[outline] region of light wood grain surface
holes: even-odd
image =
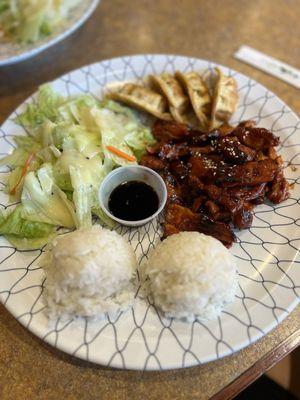
[[[0,69],[0,124],[11,113],[18,104],[35,91],[39,84],[53,79],[66,72],[96,61],[127,54],[158,53],[179,54],[208,59],[224,64],[250,76],[266,86],[285,101],[296,112],[300,112],[300,98],[298,90],[270,76],[234,59],[233,54],[241,44],[246,44],[300,68],[300,4],[298,0],[259,0],[255,1],[237,0],[159,0],[151,2],[144,0],[103,0],[93,16],[77,33],[64,42],[28,61]],[[207,399],[218,393],[218,399],[230,398],[242,388],[299,343],[300,315],[299,307],[281,324],[263,339],[234,355],[209,364],[184,370],[148,373],[107,369],[74,359],[46,345],[19,325],[4,308],[0,305],[0,399],[102,399]]]

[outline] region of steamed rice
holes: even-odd
[[[136,266],[136,258],[133,250],[127,240],[117,233],[94,225],[94,228],[78,230],[58,237],[50,246],[46,253],[43,267],[47,277],[45,285],[45,297],[49,313],[53,316],[74,317],[72,316],[98,317],[107,312],[114,312],[125,309],[132,303],[134,294],[131,282]]]
[[[223,307],[234,300],[238,284],[235,260],[225,246],[219,241],[212,237],[196,232],[183,232],[170,236],[156,247],[145,266],[145,272],[149,278],[150,290],[156,306],[160,308],[167,316],[190,320],[196,317],[205,320],[215,318],[219,315]]]

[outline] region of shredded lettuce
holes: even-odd
[[[19,250],[26,250],[38,248],[47,243],[55,234],[55,230],[54,226],[46,223],[30,221],[23,218],[22,214],[23,212],[23,207],[19,204],[12,212],[4,214],[3,211],[0,215],[0,235],[2,235]]]
[[[99,129],[96,131],[91,131],[82,126],[73,124],[59,124],[56,128],[53,133],[53,142],[56,147],[60,150],[75,150],[80,153],[84,156],[90,158],[98,154],[102,154],[101,139],[99,133]]]
[[[124,138],[125,143],[132,149],[138,161],[140,161],[141,158],[146,151],[146,147],[149,146],[153,145],[155,143],[155,139],[154,139],[150,130],[148,127],[142,127],[138,130],[134,131],[128,133]]]
[[[98,217],[104,226],[108,227],[108,228],[112,229],[116,226],[116,222],[106,215],[104,211],[101,208],[97,201],[94,201],[94,206],[92,206],[92,213]]]
[[[48,236],[43,237],[39,238],[22,238],[11,235],[5,235],[5,237],[16,249],[20,251],[29,250],[36,250],[41,248],[46,245],[55,237],[55,233]]]
[[[0,160],[0,165],[8,165],[12,168],[21,167],[23,167],[30,154],[34,153],[40,149],[41,147],[36,143],[34,144],[32,144],[31,148],[29,148],[21,146],[14,149],[12,153],[8,155],[1,159]],[[38,166],[38,164],[35,165]],[[35,162],[37,161],[36,159]]]
[[[44,222],[46,223],[69,228],[73,228],[75,224],[74,217],[72,210],[73,206],[66,197],[66,195],[55,185],[53,175],[52,167],[50,164],[46,164],[36,172],[38,173],[30,172],[25,177],[21,199],[23,206],[23,210],[22,214],[24,218],[33,221]]]
[[[22,216],[23,207],[19,204],[12,212],[5,215],[2,213],[0,220],[0,234],[5,235],[12,235],[16,237],[25,238],[35,238],[44,237],[54,232],[54,226],[46,223],[36,222],[26,220]]]
[[[13,152],[0,160],[0,165],[9,165],[12,169],[12,170],[8,177],[5,192],[10,195],[10,201],[14,202],[20,200],[20,198],[23,186],[24,176],[24,168],[30,156],[41,149],[40,144],[31,138],[27,136],[17,136],[13,138],[15,142],[19,147],[15,148]],[[41,160],[37,157],[33,157],[31,161],[27,167],[25,172],[37,170],[41,164]]]
[[[103,165],[100,157],[95,157],[89,160],[83,157],[77,157],[77,159],[69,162],[69,172],[71,181],[71,185],[73,188],[73,200],[76,210],[76,224],[77,228],[88,227],[92,225],[92,214],[97,214],[101,220],[103,215],[98,210],[100,207],[98,200],[98,190],[101,182],[108,173],[107,166]],[[70,151],[70,156],[74,153]],[[67,153],[65,157],[69,156]]]
[[[67,16],[71,9],[75,7],[79,2],[79,0],[57,0],[53,1],[43,0],[0,0],[0,24],[3,30],[5,31],[17,41],[24,43],[32,43],[43,37],[50,35],[63,21]]]
[[[83,126],[87,129],[92,130],[96,127],[93,120],[92,111],[93,107],[98,107],[98,102],[95,98],[90,95],[81,95],[74,98],[69,99],[60,106],[57,111],[60,119],[65,122],[72,123],[76,123]]]
[[[28,128],[34,128],[48,120],[55,121],[59,115],[58,110],[60,106],[64,103],[64,98],[63,98],[55,92],[54,92],[49,84],[45,84],[40,87],[37,98],[36,103],[31,103],[27,105],[27,109],[17,118],[17,122],[24,126]]]
[[[102,162],[101,156],[95,156],[91,158],[87,158],[82,154],[73,149],[69,149],[64,151],[60,157],[59,157],[53,167],[53,171],[56,184],[63,190],[74,190],[71,183],[69,167],[74,166],[79,167],[85,171],[84,179],[93,185],[96,190],[107,173],[112,170]]]
[[[147,146],[153,144],[154,140],[149,128],[143,125],[131,110],[116,103],[111,101],[107,102],[103,103],[110,107],[106,108],[101,108],[94,111],[95,118],[101,132],[102,138],[103,151],[105,156],[112,161],[115,166],[125,166],[133,163],[111,152],[107,148],[108,146],[112,146],[131,156],[135,156],[139,161]]]
[[[74,166],[70,166],[70,174],[73,188],[74,188],[73,196],[73,200],[75,205],[76,211],[76,228],[88,228],[92,226],[92,220],[91,203],[90,201],[91,197],[91,193],[93,189],[92,185],[87,182],[84,178],[84,172],[85,172],[82,168]]]
[[[120,143],[123,144],[123,149],[125,149],[124,145],[127,146],[126,150],[129,148],[131,152],[135,155],[138,161],[144,153],[147,147],[152,145],[156,142],[149,127],[142,124],[136,112],[112,100],[105,100],[101,103],[103,108],[102,115],[98,115],[98,121],[104,132],[104,142],[105,140],[119,149],[122,150]],[[120,159],[109,155],[117,164]],[[122,160],[122,165],[125,163]]]
[[[89,94],[66,98],[54,92],[51,85],[42,85],[34,102],[29,104],[16,121],[27,129],[28,135],[15,137],[16,149],[9,155],[0,160],[0,165],[8,164],[12,169],[5,187],[8,193],[13,192],[14,200],[21,200],[22,206],[20,213],[22,219],[32,223],[49,225],[53,227],[82,228],[92,226],[93,217],[99,218],[101,223],[112,228],[115,224],[101,209],[98,198],[99,186],[107,174],[115,168],[133,163],[109,150],[109,145],[139,161],[147,146],[154,144],[154,139],[149,128],[142,123],[137,113],[119,103],[109,100],[99,101]],[[34,238],[15,236],[10,232],[2,234],[8,235],[24,249],[37,244],[41,234]],[[35,244],[29,241],[35,239]]]
[[[20,200],[21,192],[22,194],[23,183],[22,174],[23,168],[21,167],[16,167],[16,168],[12,170],[8,177],[6,186],[5,191],[5,192],[9,194],[11,203],[12,202],[16,202]],[[14,194],[12,194],[13,189],[16,189],[15,190]]]

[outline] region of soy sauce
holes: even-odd
[[[141,181],[128,181],[130,182],[125,182],[116,187],[112,192],[109,199],[108,206],[111,213],[116,217],[128,221],[135,221],[142,220],[151,216],[158,210],[159,204],[158,196],[154,189],[149,185]]]

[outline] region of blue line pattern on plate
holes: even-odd
[[[239,290],[234,303],[226,308],[217,320],[206,322],[198,320],[188,323],[165,318],[155,308],[151,299],[145,298],[137,291],[135,306],[131,310],[114,316],[107,316],[101,321],[82,320],[69,321],[58,319],[50,324],[46,317],[42,294],[46,281],[39,263],[43,250],[19,252],[2,238],[0,242],[0,299],[12,314],[27,328],[52,345],[77,357],[108,366],[143,370],[177,368],[200,364],[232,353],[252,343],[278,324],[298,304],[300,297],[300,261],[298,253],[300,241],[299,173],[294,169],[300,166],[299,138],[300,130],[300,121],[284,103],[260,84],[226,67],[222,67],[226,73],[236,77],[239,86],[240,102],[233,123],[246,119],[252,119],[282,137],[279,151],[285,162],[285,173],[290,183],[294,185],[290,199],[279,205],[266,204],[257,206],[252,227],[237,234],[238,241],[231,249],[237,259],[239,272]],[[149,73],[173,72],[177,69],[184,71],[210,69],[214,67],[214,63],[192,58],[168,55],[143,55],[124,57],[100,62],[69,73],[53,82],[54,88],[64,95],[91,93],[98,98],[102,97],[105,86],[114,81],[136,80],[141,81]],[[142,263],[161,237],[161,227],[158,219],[138,229],[119,227],[118,232],[127,237]],[[0,129],[0,147],[2,156],[13,149],[12,135],[26,133],[12,121],[24,109],[23,105],[7,119]],[[4,193],[5,179],[10,170],[6,167],[0,167],[0,210],[13,207]],[[35,100],[33,96],[24,103]]]

